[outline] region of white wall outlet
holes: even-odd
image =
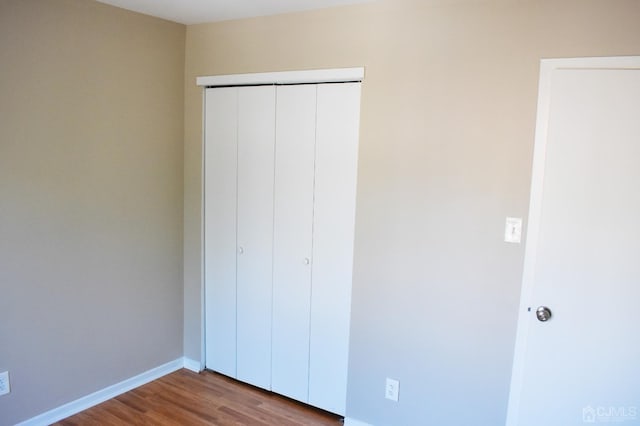
[[[519,244],[521,242],[522,228],[522,218],[507,217],[506,220],[504,241],[506,242]]]
[[[386,379],[385,394],[385,398],[393,401],[398,402],[399,396],[399,381],[394,379],[388,378]]]
[[[10,386],[9,375],[8,370],[4,372],[0,373],[0,395],[4,395],[10,393]]]

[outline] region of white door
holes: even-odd
[[[237,112],[238,88],[217,88],[205,90],[205,142],[204,146],[205,172],[204,184],[205,198],[204,238],[205,242],[204,267],[205,271],[206,337],[206,367],[232,377],[236,377],[236,238],[237,158]]]
[[[253,86],[207,89],[205,101],[205,233],[206,367],[262,388],[268,389],[338,414],[345,414],[351,294],[359,119],[360,83],[314,84],[284,86]]]
[[[313,234],[313,254],[309,373],[309,400],[310,404],[341,415],[345,415],[348,367],[354,235],[355,231],[355,220],[361,83],[343,83],[318,85],[317,100],[317,133],[315,163],[315,180]]]
[[[309,336],[311,301],[312,241],[314,186],[314,170],[316,115],[316,85],[279,86],[277,94],[276,155],[274,229],[274,270],[272,360],[272,387],[273,391],[304,402],[308,402],[309,358]]]
[[[523,279],[523,291],[507,424],[511,426],[566,426],[599,423],[640,424],[640,189],[640,58],[593,58],[566,60],[547,60],[542,62],[528,238]]]
[[[238,88],[238,109],[237,240],[237,379],[270,390],[271,344],[273,212],[273,200],[275,129],[275,86],[270,86]]]
[[[275,106],[275,88],[271,86],[259,87],[207,88],[205,99],[205,209],[204,232],[205,236],[206,364],[208,368],[263,388],[270,388],[271,340],[272,251]]]

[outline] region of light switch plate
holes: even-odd
[[[522,218],[507,217],[506,219],[504,240],[505,242],[521,244],[522,226]]]

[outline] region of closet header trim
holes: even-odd
[[[273,85],[323,83],[360,82],[364,79],[364,67],[349,68],[276,72],[238,74],[207,76],[201,76],[196,78],[196,86],[209,87],[230,86]]]

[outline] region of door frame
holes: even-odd
[[[189,361],[190,369],[202,371],[206,368],[206,281],[205,254],[206,249],[205,240],[205,199],[206,195],[205,178],[205,157],[206,148],[205,143],[206,121],[206,89],[215,87],[236,86],[269,85],[310,84],[330,83],[363,82],[365,77],[365,67],[352,67],[350,68],[336,68],[253,73],[201,76],[196,78],[196,85],[202,88],[202,118],[201,165],[200,182],[201,186],[200,233],[200,349],[200,358],[199,363]]]
[[[528,340],[530,317],[536,313],[528,311],[531,306],[534,289],[534,273],[541,218],[547,139],[550,114],[552,81],[554,73],[559,70],[568,69],[587,69],[591,70],[606,69],[640,69],[640,56],[617,56],[615,57],[598,57],[543,59],[540,62],[540,73],[533,157],[529,210],[526,242],[518,320],[506,423],[507,426],[517,426],[523,383],[527,345]]]

